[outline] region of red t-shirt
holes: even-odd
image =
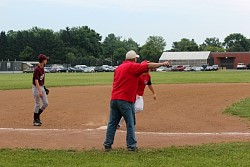
[[[137,91],[137,95],[143,96],[146,85],[151,85],[152,83],[151,84],[150,74],[148,73],[144,74],[142,74],[139,78],[138,87]]]
[[[121,65],[117,67],[114,73],[114,77],[113,84],[111,100],[122,100],[130,102],[135,102],[136,93],[138,86],[138,84],[139,76],[144,73],[148,71],[148,67],[147,63],[142,64],[136,63],[129,61],[124,61]]]
[[[36,87],[35,80],[37,79],[39,83],[40,86],[43,86],[44,85],[45,75],[44,68],[41,68],[39,65],[35,67],[33,74],[33,85],[35,85]]]

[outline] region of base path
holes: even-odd
[[[250,84],[244,84],[180,84],[158,85],[154,86],[157,93],[157,100],[153,100],[151,93],[147,88],[144,95],[145,107],[144,111],[137,115],[136,135],[138,140],[138,147],[143,148],[156,148],[169,146],[198,145],[196,144],[240,141],[250,141],[250,132],[248,120],[222,113],[226,107],[240,100],[250,96]],[[54,149],[102,149],[102,145],[105,138],[106,128],[109,116],[109,104],[111,92],[111,86],[84,86],[82,87],[50,88],[49,102],[49,106],[42,115],[43,126],[39,127],[32,126],[34,102],[32,95],[31,89],[25,90],[18,90],[0,91],[0,148],[31,148]],[[126,129],[124,125],[116,134],[114,148],[125,148]]]

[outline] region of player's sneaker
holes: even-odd
[[[40,115],[38,119],[38,120],[40,123],[41,125],[42,123],[42,122],[40,118]]]
[[[40,117],[41,113],[42,115],[43,110],[39,109],[38,113],[37,118],[42,125],[42,123]]]
[[[41,123],[39,119],[34,119],[33,121],[33,125],[36,126],[41,126]]]
[[[113,147],[109,146],[104,145],[104,150],[107,152],[112,150],[112,148]]]
[[[138,150],[138,148],[136,147],[127,147],[127,150],[133,152],[139,151]]]

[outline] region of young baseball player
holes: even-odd
[[[44,85],[45,80],[45,76],[44,67],[46,64],[48,59],[50,58],[45,55],[41,54],[38,57],[39,63],[35,68],[33,74],[33,78],[32,91],[34,98],[35,102],[34,113],[33,119],[34,117],[33,124],[35,126],[41,126],[42,123],[40,119],[40,116],[44,110],[45,110],[48,105],[48,101],[47,96]],[[42,105],[40,108],[40,98],[42,101]]]
[[[141,112],[143,110],[144,106],[143,96],[146,85],[148,85],[148,87],[152,93],[153,95],[153,99],[156,100],[156,93],[151,82],[151,77],[149,73],[149,71],[147,72],[142,74],[139,78],[138,84],[138,88],[136,94],[135,108],[135,112],[136,114]],[[122,117],[117,127],[119,129],[122,125],[123,121],[124,123],[124,118]],[[144,63],[143,61],[142,63]]]

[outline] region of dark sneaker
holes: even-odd
[[[39,121],[41,125],[42,123],[42,122],[39,116],[38,122]]]
[[[112,147],[110,146],[105,146],[104,144],[104,148],[106,152],[113,150],[112,149]]]
[[[133,152],[139,151],[138,150],[138,148],[136,147],[127,147],[127,150]]]
[[[35,119],[33,122],[33,125],[36,126],[41,126],[41,123],[39,119]]]

